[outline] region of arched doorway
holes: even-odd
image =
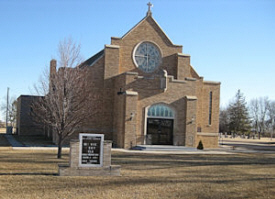
[[[148,109],[147,114],[147,134],[148,144],[157,145],[173,145],[173,136],[174,116],[174,111],[166,105],[162,104],[155,104],[157,105],[153,105]]]

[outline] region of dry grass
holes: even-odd
[[[133,154],[118,152],[113,153],[112,160],[114,164],[118,164],[122,166],[121,177],[63,177],[57,176],[58,168],[57,163],[68,163],[68,151],[60,161],[56,159],[56,151],[50,150],[0,150],[0,198],[107,198],[186,198],[190,199],[195,198],[201,199],[216,198],[275,198],[275,154],[264,154],[260,155],[254,154],[222,155],[171,155],[149,154]]]
[[[0,135],[2,133],[6,133],[6,128],[0,128]]]

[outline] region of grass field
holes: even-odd
[[[59,163],[68,163],[68,149],[61,160],[56,159],[56,151],[52,150],[14,150],[2,147],[0,150],[0,198],[112,198],[186,198],[191,199],[226,198],[275,198],[275,154],[260,154],[208,155],[179,155],[145,154],[114,152],[112,154],[112,164],[116,164],[121,165],[121,176],[117,177],[63,177],[57,176]]]
[[[6,133],[6,128],[0,128],[0,133]]]

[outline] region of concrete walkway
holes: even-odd
[[[134,150],[151,151],[198,151],[198,149],[190,147],[180,146],[164,145],[137,145],[137,146],[132,149]]]
[[[138,153],[157,154],[233,154],[234,152],[235,151],[228,150],[221,148],[215,149],[211,149],[199,150],[195,148],[182,146],[159,145],[158,145],[139,145],[130,150],[118,148],[112,148],[112,151],[122,152],[131,153]]]
[[[19,142],[18,141],[14,139],[13,135],[7,134],[5,136],[6,138],[12,146],[13,147],[24,147],[24,145]]]

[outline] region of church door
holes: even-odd
[[[156,104],[151,106],[148,110],[147,115],[147,139],[146,143],[154,145],[173,145],[173,137],[174,117],[174,112],[171,108],[164,104]]]
[[[173,120],[171,119],[164,119],[148,118],[147,121],[147,135],[151,137],[151,144],[154,145],[173,145]]]

